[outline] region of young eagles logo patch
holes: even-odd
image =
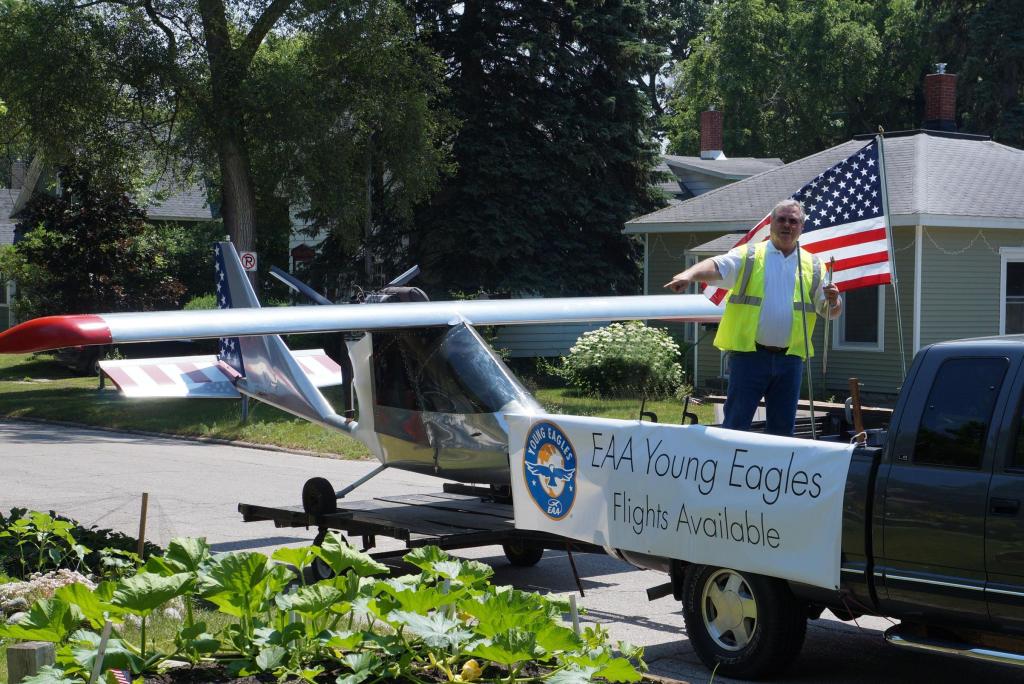
[[[549,422],[540,422],[533,426],[527,437],[524,456],[524,472],[526,483],[532,497],[542,511],[552,520],[560,520],[568,514],[575,500],[576,488],[574,480],[577,465],[575,452],[569,440],[556,424]]]

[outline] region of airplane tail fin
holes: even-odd
[[[218,359],[239,374],[234,384],[238,391],[293,414],[321,424],[350,429],[349,421],[339,416],[320,392],[318,386],[342,384],[342,369],[320,350],[313,355],[293,353],[278,335],[221,338]],[[249,309],[260,309],[260,304],[233,244],[225,241],[215,244],[215,267],[217,301],[220,308]],[[330,378],[317,377],[317,372]]]
[[[243,267],[233,244],[228,241],[214,243],[214,261],[216,286],[215,290],[218,307],[222,309],[241,308],[260,308],[259,300]],[[232,368],[240,375],[245,376],[245,366],[239,338],[219,338],[218,358]]]

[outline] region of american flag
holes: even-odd
[[[221,246],[218,244],[214,246],[216,291],[218,307],[222,309],[232,309],[231,295]],[[244,376],[244,367],[238,337],[231,338],[220,338],[219,345],[218,358],[240,374]]]
[[[849,157],[820,174],[791,196],[802,203],[806,213],[804,229],[799,242],[801,247],[814,254],[827,264],[831,257],[835,258],[833,281],[840,291],[891,283],[891,268],[888,250],[886,217],[883,212],[881,177],[877,143],[872,141]],[[759,242],[770,238],[770,213],[740,239],[734,247],[750,242]],[[728,292],[709,284],[703,294],[719,305]]]

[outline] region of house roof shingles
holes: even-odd
[[[897,217],[975,217],[1024,223],[1024,195],[1019,189],[1024,186],[1024,151],[986,140],[919,133],[885,139],[886,174],[890,213],[896,225],[906,224]],[[777,201],[791,195],[811,179],[866,144],[867,140],[851,140],[818,153],[703,194],[683,202],[631,220],[626,225],[627,232],[644,233],[666,223],[678,230],[688,224],[745,223],[751,226],[765,215]]]
[[[687,156],[665,155],[664,162],[669,166],[714,176],[732,179],[741,179],[784,165],[780,158],[753,158],[749,157],[716,159],[704,159],[700,157]]]
[[[167,196],[163,201],[151,202],[146,208],[147,217],[151,220],[158,221],[206,221],[211,220],[211,212],[207,202],[207,196],[203,185],[193,185],[183,188],[173,186],[164,181],[159,181],[156,186],[156,190],[164,192]]]
[[[164,201],[152,202],[146,207],[147,219],[154,221],[211,221],[211,211],[208,205],[205,191],[202,186],[197,185],[183,189],[170,189]],[[0,245],[13,244],[16,221],[10,216],[21,189],[0,188]],[[168,188],[157,187],[164,190]]]

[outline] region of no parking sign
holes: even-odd
[[[243,267],[246,272],[255,272],[257,269],[258,260],[257,259],[257,253],[252,251],[242,251],[238,254]]]

